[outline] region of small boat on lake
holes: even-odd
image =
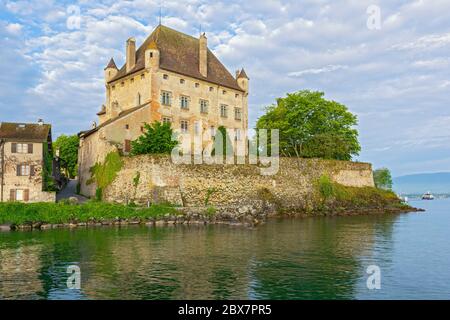
[[[428,192],[426,193],[422,196],[422,200],[433,200],[436,198],[430,193],[432,192]]]

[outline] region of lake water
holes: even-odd
[[[428,212],[397,215],[315,218],[288,220],[273,220],[255,229],[224,226],[203,226],[99,228],[69,230],[65,229],[27,232],[0,232],[0,299],[390,299],[450,299],[450,199],[426,202],[422,201],[412,202],[413,206],[425,208]],[[367,268],[371,265],[379,266],[381,273],[381,290],[367,289]],[[81,290],[67,288],[67,266],[78,265],[81,271]]]

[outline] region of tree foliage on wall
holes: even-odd
[[[178,141],[172,137],[173,132],[170,123],[162,123],[157,121],[150,124],[145,124],[144,129],[144,134],[134,141],[131,142],[131,155],[150,154],[168,154],[178,145]]]
[[[284,156],[291,157],[318,158],[344,160],[351,160],[353,156],[358,155],[361,149],[358,139],[358,131],[354,128],[357,124],[357,117],[347,110],[346,106],[337,102],[324,99],[324,93],[305,90],[290,94],[277,100],[277,104],[267,107],[266,114],[260,117],[257,122],[257,129],[279,129],[280,141],[280,153]]]

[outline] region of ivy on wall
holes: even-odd
[[[53,176],[53,155],[49,152],[48,145],[49,144],[45,143],[43,145],[43,162],[42,171],[43,187],[43,191],[50,192],[54,191],[58,191],[58,189],[55,183]]]
[[[90,168],[91,178],[87,182],[88,185],[95,182],[97,186],[96,193],[96,200],[101,201],[103,196],[103,190],[113,182],[116,177],[118,172],[122,169],[123,163],[122,159],[117,151],[114,151],[107,154],[103,163],[97,163],[92,167]]]

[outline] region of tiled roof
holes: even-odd
[[[160,51],[160,68],[162,69],[209,82],[236,90],[243,91],[238,85],[236,80],[212,52],[208,48],[207,61],[208,68],[207,77],[201,75],[199,69],[199,39],[193,37],[161,25],[160,24],[144,42],[136,52],[136,63],[134,68],[127,73],[126,68],[126,64],[120,69],[115,77],[108,82],[113,82],[127,75],[143,70],[145,67],[145,51],[148,47],[153,48],[157,47]]]
[[[51,130],[51,125],[47,124],[43,124],[41,125],[37,124],[23,123],[10,123],[2,122],[0,125],[0,139],[4,139],[8,141],[13,141],[36,142],[43,142],[47,141],[49,135]]]
[[[145,103],[145,104],[135,107],[122,111],[119,115],[106,121],[92,129],[84,131],[79,132],[78,135],[80,137],[86,137],[97,131],[101,128],[106,126],[130,114],[147,106],[149,106],[149,103]]]

